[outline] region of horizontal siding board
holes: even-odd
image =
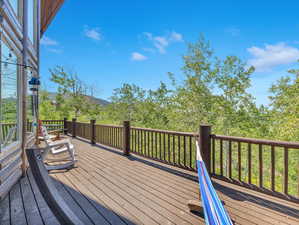
[[[19,169],[15,171],[4,183],[0,185],[0,200],[2,200],[12,187],[19,179],[21,177],[22,173],[21,169]]]
[[[4,159],[6,158],[14,151],[21,148],[21,147],[20,143],[14,142],[16,143],[9,144],[11,145],[4,147],[6,148],[1,149],[0,154],[0,162]]]
[[[20,166],[22,162],[20,157],[18,158],[17,158],[1,170],[0,171],[0,185],[5,182],[5,180],[19,168],[20,168]]]
[[[21,156],[21,149],[17,149],[13,151],[9,154],[9,155],[1,160],[0,161],[0,170],[7,166],[9,164],[17,158],[20,158]]]

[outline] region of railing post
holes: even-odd
[[[202,157],[209,174],[211,174],[211,137],[210,139],[211,133],[211,126],[209,125],[200,125],[199,138],[199,144],[201,152]]]
[[[63,131],[64,134],[67,135],[67,118],[64,118],[63,123],[64,130]]]
[[[74,118],[72,120],[72,137],[76,137],[76,120],[78,119]]]
[[[129,156],[130,154],[130,121],[124,121],[123,124],[123,149],[124,155]]]
[[[92,119],[94,120],[90,120],[90,140],[92,145],[94,145],[96,143],[95,140],[95,126],[96,120]]]

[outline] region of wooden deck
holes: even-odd
[[[120,151],[104,148],[100,146],[92,146],[83,140],[73,139],[76,149],[78,163],[76,168],[68,171],[51,172],[51,175],[59,191],[72,209],[85,224],[191,224],[204,224],[203,218],[188,211],[187,202],[198,198],[199,194],[196,174],[194,173],[136,156],[124,157]],[[236,224],[299,224],[299,205],[279,199],[221,181],[214,179],[214,185],[221,199],[225,201],[225,207]],[[6,198],[0,204],[0,225],[37,225],[41,224],[50,225],[59,224],[43,199],[29,169],[27,175],[17,183]]]

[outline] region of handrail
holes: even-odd
[[[217,135],[214,134],[210,137],[217,139],[231,141],[249,143],[253,144],[270,145],[270,146],[274,145],[277,147],[282,147],[299,149],[299,142],[293,142],[279,141],[262,139],[248,138],[231,136]]]
[[[51,210],[61,224],[76,225],[85,225],[69,207],[59,193],[50,177],[46,168],[42,160],[41,151],[40,149],[27,149],[26,151],[28,160],[33,176],[42,195]]]
[[[131,127],[131,129],[140,130],[154,132],[158,132],[163,133],[176,135],[189,136],[198,137],[198,133],[186,132],[173,131],[169,130],[154,129],[150,128],[145,128],[135,127]]]
[[[119,125],[103,124],[94,124],[97,126],[105,127],[118,128],[123,128],[123,126]]]

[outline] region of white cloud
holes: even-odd
[[[252,47],[247,49],[247,50],[251,55],[253,57],[248,60],[248,64],[254,66],[258,72],[268,71],[272,69],[273,67],[281,65],[284,65],[296,62],[299,58],[299,49],[294,47],[290,46],[283,42],[274,45],[270,45],[266,44],[264,48],[260,48],[255,46]]]
[[[155,52],[155,49],[151,48],[142,48],[142,50],[146,52],[153,53]]]
[[[169,44],[169,41],[164,37],[158,36],[153,38],[154,46],[158,49],[161,54],[165,54],[166,52],[166,48]]]
[[[99,28],[90,28],[86,27],[84,32],[85,36],[89,38],[94,40],[99,41],[102,39],[102,35],[99,30]]]
[[[60,54],[63,52],[61,49],[51,48],[47,50],[51,52],[53,53]]]
[[[43,37],[40,42],[41,45],[50,46],[56,46],[60,44],[56,41],[46,36],[43,36]]]
[[[143,33],[149,41],[151,41],[153,45],[161,54],[165,54],[166,52],[166,48],[172,43],[179,42],[183,41],[183,35],[174,31],[166,35],[162,36],[154,36],[152,33],[146,32]]]
[[[131,56],[131,60],[136,61],[143,61],[147,59],[147,57],[137,52],[133,52]]]
[[[172,33],[171,31],[170,38],[171,41],[179,42],[183,41],[183,37],[182,34],[178,33],[174,31]]]

